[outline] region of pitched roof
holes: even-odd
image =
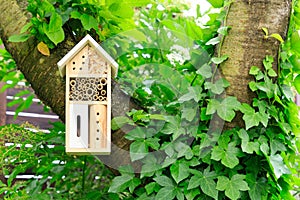
[[[64,76],[66,71],[66,64],[79,52],[88,44],[92,46],[96,51],[98,53],[103,56],[103,58],[107,60],[110,64],[111,62],[112,70],[112,76],[116,77],[115,76],[117,75],[118,67],[119,66],[111,56],[89,35],[86,35],[83,39],[70,50],[57,64],[59,68],[59,73],[60,71],[61,76]]]

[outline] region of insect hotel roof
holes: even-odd
[[[99,55],[111,65],[112,72],[112,76],[115,77],[116,77],[118,70],[118,65],[112,57],[89,35],[86,35],[83,39],[68,52],[61,60],[57,63],[59,70],[61,76],[65,76],[66,72],[66,64],[72,60],[82,49],[88,45],[89,45],[94,48]]]

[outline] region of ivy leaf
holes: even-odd
[[[122,192],[128,187],[129,187],[130,183],[129,185],[130,181],[134,178],[130,175],[126,174],[124,175],[115,177],[112,181],[112,183],[110,187],[108,192],[116,193],[118,192]]]
[[[260,121],[260,114],[258,113],[255,113],[251,114],[244,114],[243,119],[245,121],[246,129],[247,130],[251,128],[251,127],[258,126]]]
[[[212,76],[212,70],[211,66],[207,65],[209,64],[205,64],[199,68],[196,72],[198,74],[199,74],[205,78],[211,78]]]
[[[276,177],[278,179],[284,174],[288,174],[292,173],[290,171],[285,164],[284,165],[283,158],[278,154],[274,155],[271,155],[269,159],[270,159],[270,163]]]
[[[202,94],[202,88],[199,86],[191,86],[193,87],[189,87],[188,90],[189,92],[178,99],[178,100],[180,103],[188,101],[192,99],[193,99],[197,102],[201,100],[201,99],[206,95]]]
[[[261,71],[260,68],[259,68],[256,66],[252,66],[250,69],[250,70],[249,74],[252,75],[256,75]]]
[[[170,168],[171,174],[171,175],[177,184],[181,181],[189,176],[189,167],[187,163],[180,161],[182,160],[178,160],[173,164],[172,164]]]
[[[208,168],[204,170],[203,174],[200,172],[199,172],[190,179],[188,187],[188,190],[196,188],[200,186],[201,190],[207,195],[215,199],[218,199],[218,191],[216,188],[216,184],[214,180],[213,180],[216,176],[215,172],[211,172],[210,173],[209,168]]]
[[[217,111],[218,115],[223,119],[229,122],[233,121],[231,120],[235,117],[235,113],[234,110],[236,110],[240,107],[240,103],[238,101],[236,97],[233,97],[229,96],[224,99],[221,104]]]
[[[249,136],[247,132],[243,129],[241,129],[238,133],[238,134],[242,141],[241,148],[242,146],[242,151],[249,154],[253,154],[253,152],[258,152],[259,150],[259,143],[257,142],[249,142]]]
[[[299,95],[300,93],[300,73],[299,76],[298,74],[294,80],[294,85]]]
[[[165,176],[160,176],[153,179],[157,182],[155,183],[157,183],[162,186],[165,187],[174,187],[174,183],[173,182],[169,177]]]
[[[229,123],[235,117],[235,113],[234,110],[238,110],[240,106],[240,102],[238,101],[236,97],[229,96],[222,100],[221,104],[219,101],[220,100],[212,99],[208,104],[206,114],[208,115],[217,112],[220,117],[224,120],[228,121]]]
[[[92,16],[85,14],[84,14],[80,16],[80,19],[83,26],[85,30],[91,31],[89,30],[92,28],[94,28],[96,31],[98,27],[98,23],[96,19]]]
[[[227,149],[221,148],[223,147],[217,146],[213,147],[213,149],[211,155],[211,159],[218,161],[221,160],[221,163],[227,167],[231,168],[232,169],[239,164],[239,160],[237,157],[239,150],[240,149],[236,148],[234,143],[229,143]]]
[[[228,32],[231,27],[225,26],[221,27],[220,27],[217,32],[220,34],[224,35],[224,36],[228,35]]]
[[[248,173],[246,177],[247,182],[249,185],[250,190],[248,192],[251,200],[264,199],[266,199],[265,196],[267,194],[267,190],[264,189],[267,187],[266,179],[263,177],[256,180],[256,177],[252,174]]]
[[[211,90],[214,94],[221,94],[225,89],[227,87],[230,85],[228,81],[224,79],[220,79],[218,80],[214,83],[208,82],[205,83],[205,89]]]
[[[125,138],[129,140],[137,140],[141,139],[144,140],[146,136],[146,130],[144,128],[140,127],[136,127],[136,128],[132,130],[125,135]]]
[[[196,115],[197,111],[197,109],[188,107],[189,108],[183,108],[182,113],[182,118],[183,118],[189,121],[190,122],[193,120]]]
[[[208,45],[206,46],[211,45],[215,45],[219,43],[220,43],[220,38],[218,37],[216,37],[211,39],[207,42],[206,43],[205,45]]]
[[[150,183],[145,186],[145,191],[146,189],[147,195],[148,195],[152,194],[154,191],[158,191],[159,187],[160,188],[158,184],[154,182],[152,182]]]
[[[52,13],[52,16],[51,14],[49,25],[48,24],[44,24],[44,31],[45,33],[52,42],[56,45],[64,40],[65,37],[63,28],[62,27],[62,19],[60,15],[56,13]]]
[[[176,191],[174,186],[172,187],[164,187],[160,189],[155,197],[155,200],[159,200],[166,199],[170,200],[174,199],[176,195]]]
[[[191,159],[194,155],[191,148],[188,145],[181,142],[177,142],[179,143],[175,143],[175,149],[178,153],[177,158],[179,158],[183,156],[186,156],[184,157],[188,160]]]
[[[215,8],[219,8],[223,6],[224,2],[224,0],[208,0],[209,3]]]
[[[225,191],[225,195],[231,199],[234,200],[238,199],[240,196],[240,191],[246,191],[250,189],[248,186],[247,182],[244,181],[245,177],[245,175],[236,174],[232,176],[231,180],[224,176],[220,176],[219,175],[216,189],[221,191]]]
[[[284,41],[281,36],[282,35],[277,34],[279,33],[273,33],[275,34],[271,34],[270,37],[272,37],[278,40],[279,41],[281,42],[279,43],[284,43]]]
[[[214,57],[210,60],[214,63],[217,64],[217,65],[222,63],[223,62],[229,58],[227,57],[229,56],[225,55],[221,57]]]
[[[146,145],[150,147],[155,150],[158,150],[160,146],[160,142],[159,144],[160,139],[158,138],[149,138],[145,140]]]
[[[20,34],[18,35],[13,35],[9,37],[8,41],[11,42],[23,42],[27,41],[30,37],[30,34]]]
[[[139,160],[145,157],[148,153],[148,148],[146,144],[145,145],[144,141],[137,141],[133,142],[130,146],[130,156],[132,161],[134,161]]]

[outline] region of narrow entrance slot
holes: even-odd
[[[81,133],[80,128],[81,120],[80,119],[80,115],[77,115],[77,137],[80,137],[80,131]]]

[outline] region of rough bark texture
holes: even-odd
[[[59,115],[60,119],[64,122],[65,114],[65,80],[59,75],[57,63],[75,44],[71,37],[66,36],[66,40],[60,44],[57,48],[52,50],[49,57],[44,56],[37,51],[37,41],[33,38],[23,43],[11,43],[7,41],[10,35],[19,34],[21,28],[29,21],[30,15],[26,11],[26,4],[27,0],[13,0],[9,1],[5,0],[0,0],[0,36],[4,43],[6,48],[15,60],[19,69],[20,69],[33,88],[36,94],[46,105],[50,106],[55,113]],[[99,156],[100,159],[104,161],[105,164],[114,169],[116,169],[121,165],[128,164],[130,160],[128,149],[129,149],[130,142],[123,137],[126,131],[130,130],[130,127],[126,127],[117,131],[112,134],[112,154],[109,156]],[[112,115],[117,116],[124,115],[133,108],[139,109],[131,99],[121,91],[114,81],[112,88],[113,97],[112,98]]]
[[[269,34],[276,33],[280,34],[284,39],[287,32],[291,6],[291,0],[235,0],[231,6],[227,18],[226,25],[231,27],[229,34],[225,39],[221,48],[221,55],[228,55],[229,59],[221,65],[221,72],[225,78],[229,81],[231,85],[226,92],[227,95],[233,95],[237,97],[240,102],[251,103],[253,97],[255,97],[248,87],[248,83],[254,79],[249,75],[249,71],[252,66],[257,66],[262,68],[262,62],[266,55],[270,55],[273,56],[275,61],[274,66],[277,70],[277,56],[280,43],[279,41],[273,38],[264,39],[264,33],[261,28],[268,28]],[[243,123],[238,114],[237,117],[230,126],[243,126]]]

